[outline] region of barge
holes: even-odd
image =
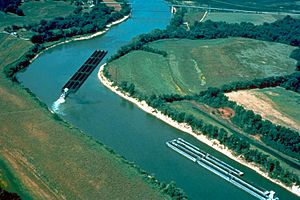
[[[257,198],[261,200],[279,200],[279,198],[274,196],[275,192],[274,191],[270,191],[263,189],[257,187],[243,179],[241,177],[244,173],[230,165],[207,153],[195,146],[180,138],[169,141],[165,144],[173,150],[199,165],[219,176],[229,182]]]
[[[95,50],[93,53],[77,71],[70,79],[62,88],[62,95],[64,98],[68,96],[70,93],[74,93],[79,89],[89,76],[99,64],[106,55],[107,53],[107,51],[101,50]]]

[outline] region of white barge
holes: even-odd
[[[279,198],[274,196],[275,192],[261,189],[247,182],[240,177],[243,175],[243,172],[209,154],[203,151],[197,147],[191,144],[180,138],[170,141],[166,142],[167,146],[169,147],[178,153],[182,155],[201,166],[217,175],[252,195],[261,200],[279,200]]]

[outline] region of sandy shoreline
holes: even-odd
[[[78,36],[77,37],[75,36],[67,40],[60,42],[59,42],[48,47],[47,47],[36,55],[35,56],[35,57],[30,60],[30,64],[31,63],[39,56],[46,51],[59,45],[75,41],[78,41],[90,39],[101,35],[107,32],[113,26],[121,23],[127,20],[130,16],[130,14],[129,14],[120,19],[109,24],[107,24],[105,29],[88,35]]]
[[[258,166],[252,163],[249,163],[239,156],[238,157],[233,154],[233,152],[223,145],[219,144],[218,140],[213,139],[213,140],[208,139],[205,135],[199,134],[193,131],[189,125],[185,123],[179,123],[175,121],[171,118],[163,114],[150,106],[144,101],[140,101],[137,99],[133,98],[122,92],[118,90],[118,87],[114,86],[112,82],[105,77],[103,73],[103,70],[106,65],[106,63],[99,68],[98,77],[102,84],[115,93],[125,99],[133,103],[141,109],[146,112],[150,114],[163,121],[171,126],[189,134],[218,151],[230,158],[254,170],[262,176],[275,183],[300,197],[300,187],[298,186],[288,187],[279,181],[270,178],[267,173],[262,171]],[[267,188],[270,189],[272,188]]]

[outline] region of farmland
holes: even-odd
[[[33,45],[31,42],[18,39],[12,36],[8,36],[7,34],[0,33],[0,42],[1,46],[0,47],[1,51],[1,55],[0,66],[2,71],[3,67],[11,63],[16,60],[22,55],[30,49]],[[10,53],[13,52],[15,53]]]
[[[81,131],[64,122],[48,111],[47,107],[18,84],[6,78],[3,72],[3,68],[7,65],[14,62],[32,46],[32,43],[17,38],[6,34],[0,34],[0,57],[5,59],[1,60],[0,87],[0,130],[1,178],[1,183],[5,189],[18,192],[23,199],[60,199],[64,198],[71,199],[96,199],[100,196],[104,199],[120,199],[125,197],[129,199],[154,199],[169,198],[162,195],[156,186],[148,182],[146,178],[141,175],[139,171],[131,166],[122,158],[118,156],[101,144],[84,135]]]
[[[250,22],[256,25],[261,24],[265,23],[263,22],[271,23],[275,21],[284,17],[285,15],[265,14],[259,14],[247,13],[243,13],[223,12],[212,12],[208,14],[208,16],[204,19],[206,20],[219,21],[223,21],[229,23],[233,23]]]
[[[300,111],[299,107],[300,99],[300,95],[297,93],[289,91],[279,87],[275,88],[271,88],[250,90],[234,92],[226,94],[230,100],[234,101],[241,105],[247,109],[252,110],[256,113],[261,115],[264,119],[268,119],[274,123],[278,124],[300,131],[300,119],[299,115]]]
[[[274,0],[259,0],[261,1],[253,0],[246,1],[232,0],[194,0],[190,1],[180,0],[169,0],[172,2],[178,4],[182,4],[206,6],[216,7],[223,8],[240,9],[244,10],[273,11],[299,11],[299,1],[291,0],[282,1]]]
[[[12,25],[12,24],[21,26],[23,25],[27,25],[32,23],[36,23],[40,22],[41,19],[47,20],[52,19],[58,16],[62,16],[60,17],[66,16],[70,14],[75,10],[75,6],[71,5],[69,1],[47,1],[44,0],[40,1],[31,1],[23,3],[20,7],[24,12],[25,16],[18,16],[14,14],[10,13],[4,14],[6,13],[0,12],[0,31],[1,31],[7,26]]]
[[[147,95],[156,94],[166,94],[175,93],[183,95],[196,93],[205,90],[209,87],[218,87],[230,82],[251,80],[255,78],[261,78],[280,75],[284,75],[292,73],[295,69],[296,61],[288,57],[295,47],[282,44],[242,38],[229,38],[227,39],[203,40],[193,40],[183,39],[161,40],[148,44],[150,47],[167,52],[167,57],[161,55],[142,51],[134,51],[110,63],[108,68],[113,80],[119,83],[126,81],[134,84],[137,90]]]

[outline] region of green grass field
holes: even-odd
[[[247,109],[253,110],[255,112],[261,115],[262,117],[271,121],[274,123],[278,124],[300,131],[300,106],[299,108],[300,100],[300,95],[294,92],[286,90],[280,87],[274,88],[259,89],[244,91],[240,91],[227,94],[228,97],[233,100],[242,105]]]
[[[189,1],[183,0],[169,0],[172,2],[176,4],[182,4],[187,5],[185,4],[191,5],[191,4],[195,5],[206,6],[210,5],[211,7],[226,8],[234,9],[249,10],[270,11],[296,11],[300,11],[299,5],[299,1],[295,0],[286,0],[282,1],[276,0],[249,0],[245,1],[235,0],[193,0]]]
[[[205,19],[206,20],[219,21],[223,21],[229,23],[233,23],[250,22],[256,25],[263,24],[264,22],[271,23],[277,20],[285,17],[287,15],[283,15],[263,14],[259,14],[241,13],[221,12],[210,12]]]
[[[28,41],[22,40],[12,36],[2,33],[0,33],[0,53],[1,57],[0,62],[0,69],[2,70],[4,66],[5,66],[11,63],[16,60],[22,55],[30,49],[33,45],[30,41]],[[10,53],[13,52],[15,53]]]
[[[148,95],[153,94],[168,94],[172,93],[185,94],[197,93],[210,87],[218,87],[224,84],[236,81],[245,81],[272,76],[290,74],[295,70],[296,61],[288,57],[295,47],[287,45],[242,38],[230,38],[228,39],[202,40],[189,40],[185,39],[179,40],[161,40],[149,44],[152,48],[167,51],[168,55],[167,57],[152,53],[141,51],[134,51],[108,64],[108,68],[113,80],[119,82],[126,81],[134,84],[138,90]]]
[[[0,12],[0,31],[4,31],[2,30],[7,26],[14,24],[15,25],[23,25],[40,22],[41,19],[49,20],[50,19],[60,16],[62,17],[70,14],[74,11],[75,7],[74,5],[71,5],[69,1],[59,1],[51,0],[49,1],[41,0],[39,1],[34,1],[24,2],[21,6],[20,8],[24,11],[25,16],[18,16],[14,14],[10,13],[5,14],[4,12]]]
[[[0,184],[4,185],[6,190],[17,191],[23,199],[109,199],[168,199],[168,196],[163,196],[155,186],[149,183],[147,179],[142,176],[139,171],[128,164],[124,159],[119,157],[100,144],[86,136],[77,129],[63,122],[56,119],[54,115],[49,112],[48,109],[35,99],[18,84],[12,82],[6,78],[3,72],[5,65],[15,62],[32,44],[9,35],[0,34],[0,56],[1,60],[0,75],[0,157]],[[12,176],[17,179],[13,181],[17,183],[18,188],[9,180]]]

